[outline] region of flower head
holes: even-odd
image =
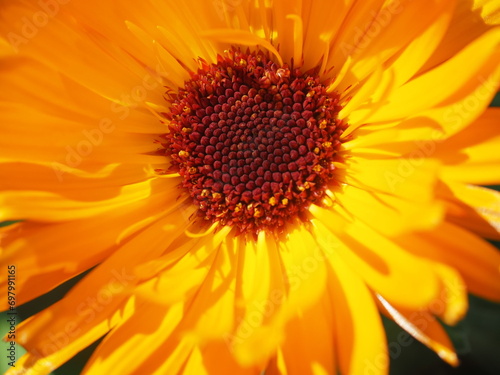
[[[380,313],[389,317],[448,362],[457,365],[457,356],[439,321],[454,325],[467,310],[467,291],[498,301],[500,253],[481,237],[499,240],[499,193],[477,185],[500,183],[497,154],[499,110],[486,108],[499,87],[500,28],[495,0],[473,5],[462,1],[231,1],[81,1],[8,2],[0,9],[1,92],[0,220],[21,220],[1,230],[2,264],[15,264],[19,271],[18,303],[26,302],[92,268],[59,302],[19,324],[17,341],[29,351],[9,373],[47,374],[96,340],[103,338],[83,372],[90,374],[175,373],[341,374],[388,373],[388,353]]]

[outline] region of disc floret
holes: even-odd
[[[171,111],[169,117],[169,133],[165,135],[167,153],[171,158],[173,167],[183,178],[182,184],[199,208],[198,214],[207,221],[237,227],[239,233],[257,233],[262,230],[278,233],[282,232],[286,224],[298,218],[306,221],[308,206],[321,200],[328,184],[334,182],[335,162],[339,160],[340,137],[346,125],[337,117],[340,110],[338,94],[330,94],[315,72],[302,73],[299,69],[291,69],[288,65],[278,66],[264,51],[244,52],[234,49],[219,57],[216,64],[201,63],[201,67],[171,101]]]

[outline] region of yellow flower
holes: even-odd
[[[500,194],[472,184],[499,184],[499,110],[486,108],[499,87],[500,4],[496,1],[403,0],[347,1],[212,0],[146,1],[43,0],[2,2],[0,13],[1,88],[0,220],[23,220],[1,230],[2,268],[17,266],[16,302],[22,304],[87,270],[94,268],[61,300],[17,326],[17,342],[29,351],[8,374],[46,374],[104,335],[84,372],[88,374],[327,374],[385,374],[388,370],[387,345],[379,313],[385,314],[452,365],[458,358],[438,319],[453,325],[467,310],[467,291],[498,301],[500,253],[480,237],[500,240]],[[2,291],[8,275],[2,271]],[[2,310],[10,307],[2,297]]]

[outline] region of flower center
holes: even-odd
[[[339,161],[340,136],[347,125],[337,118],[340,108],[338,94],[329,94],[314,72],[310,74],[275,64],[265,52],[246,53],[234,49],[219,57],[217,63],[210,65],[202,62],[202,66],[171,101],[169,133],[164,135],[167,154],[172,158],[172,166],[183,178],[183,184],[199,208],[198,214],[209,222],[238,227],[238,232],[257,234],[261,229],[277,234],[283,233],[286,225],[296,219],[307,220],[307,211],[309,206],[320,201],[328,185],[334,182],[335,161]]]

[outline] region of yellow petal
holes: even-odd
[[[374,122],[388,121],[408,116],[437,106],[441,103],[445,103],[455,97],[462,97],[474,90],[481,83],[477,77],[488,77],[498,69],[497,63],[500,57],[498,46],[500,39],[500,29],[493,29],[473,42],[448,61],[432,70],[413,79],[393,92],[386,104],[382,106],[365,121]],[[357,118],[366,116],[371,110],[365,109],[354,112],[351,116]],[[485,107],[489,104],[486,96],[480,103]],[[464,65],[468,66],[467,70],[462,69]]]
[[[500,156],[498,152],[500,145],[500,134],[498,130],[498,124],[500,120],[500,108],[490,108],[472,125],[461,132],[450,138],[439,148],[436,156],[440,158],[444,164],[442,177],[445,179],[475,184],[493,184],[500,183]]]
[[[33,190],[24,190],[20,191],[8,190],[0,193],[0,221],[29,219],[44,222],[55,222],[67,220],[87,218],[135,204],[141,201],[145,202],[160,186],[167,187],[164,191],[170,190],[172,198],[176,198],[178,193],[173,190],[179,181],[164,179],[166,180],[149,180],[124,186],[118,189],[112,188],[100,191],[88,191],[88,197],[75,199],[67,198],[56,193]]]
[[[255,286],[251,288],[254,294],[245,298],[242,302],[246,300],[252,303],[248,306],[244,319],[235,331],[234,346],[235,354],[240,362],[244,364],[249,364],[253,361],[265,362],[283,339],[283,330],[287,322],[296,315],[298,309],[304,309],[317,301],[324,289],[326,276],[326,267],[322,251],[318,249],[315,240],[309,232],[300,226],[291,232],[287,241],[279,244],[280,250],[271,243],[275,240],[270,238],[267,246],[269,254],[256,257],[262,259],[258,264],[260,274],[263,279],[263,285],[260,292],[257,286],[259,281],[255,280]],[[252,264],[258,265],[253,262],[249,265],[247,277],[240,280],[243,286],[256,271]],[[242,290],[242,296],[249,295]],[[260,250],[262,245],[257,244]],[[264,259],[269,256],[269,260]]]
[[[438,277],[430,262],[425,259],[413,255],[401,246],[362,223],[356,221],[346,227],[345,234],[336,234],[338,241],[334,248],[334,253],[338,253],[341,258],[362,278],[371,289],[382,295],[388,300],[412,309],[424,308],[434,301],[439,292],[440,285]],[[419,288],[412,287],[418,279]],[[407,290],[413,290],[410,295]]]
[[[450,221],[474,232],[483,237],[500,240],[500,193],[494,190],[478,186],[448,181],[440,190],[443,197],[448,204],[448,210],[447,214]]]
[[[333,207],[335,211],[345,210],[349,216],[358,220],[386,235],[390,236],[414,230],[434,228],[441,220],[443,216],[443,208],[438,202],[425,202],[422,198],[426,194],[424,189],[421,196],[413,200],[409,200],[396,196],[358,188],[354,186],[345,185],[341,192],[335,194],[336,199],[341,207]],[[391,180],[390,182],[393,186],[397,185],[398,180]],[[404,181],[404,179],[396,175],[396,177]]]
[[[396,240],[413,253],[448,265],[458,270],[465,282],[470,292],[491,300],[500,301],[500,254],[496,248],[475,235],[455,225],[444,222],[435,231],[421,233],[417,235],[406,235]]]
[[[438,47],[429,61],[422,67],[422,71],[426,71],[444,62],[451,58],[463,48],[496,25],[500,24],[499,13],[500,8],[499,3],[495,0],[482,0],[478,1],[457,1],[452,20],[446,33]]]
[[[228,44],[228,46],[234,44],[248,46],[253,46],[257,45],[261,46],[266,49],[274,55],[280,65],[283,65],[283,61],[281,56],[279,52],[268,41],[264,40],[249,32],[241,30],[216,29],[208,31],[202,33],[201,36],[210,40]]]
[[[345,60],[346,56],[353,56],[352,68],[346,77],[346,87],[353,82],[361,81],[382,64],[390,65],[392,58],[396,57],[431,25],[443,14],[451,16],[455,1],[447,1],[425,0],[418,3],[406,0],[400,1],[389,1],[383,2],[373,1],[369,3],[357,2],[356,6],[352,9],[353,13],[345,22],[345,33],[339,36],[336,55],[338,61]],[[433,35],[438,42],[443,33]],[[426,60],[417,59],[413,64],[422,63]],[[424,7],[427,11],[422,14],[419,7]],[[415,14],[420,14],[419,18],[415,18]],[[340,84],[341,90],[344,84]]]
[[[455,269],[444,264],[435,264],[434,267],[440,278],[441,279],[442,289],[438,300],[439,306],[435,302],[433,306],[430,307],[431,312],[440,317],[446,324],[451,325],[455,324],[464,317],[468,306],[468,299],[466,286],[461,276]]]
[[[347,164],[347,172],[344,178],[347,184],[353,186],[378,193],[383,193],[393,195],[408,200],[423,203],[428,203],[434,199],[434,187],[437,181],[440,166],[438,161],[431,159],[427,159],[420,155],[409,154],[407,158],[395,158],[387,159],[362,157],[357,155],[357,151],[353,149],[351,155],[354,155]]]
[[[335,334],[335,347],[339,370],[343,374],[361,374],[368,373],[385,375],[388,371],[389,360],[387,353],[386,340],[380,317],[374,301],[364,282],[341,257],[334,255],[331,262],[333,269],[329,291],[334,308]],[[370,332],[370,340],[366,339],[366,332]]]
[[[434,54],[438,46],[449,27],[454,8],[455,8],[460,1],[444,1],[439,4],[434,5],[433,8],[437,10],[437,14],[430,14],[426,13],[432,21],[429,27],[422,31],[415,37],[411,39],[409,43],[404,43],[404,50],[392,61],[387,62],[394,69],[395,75],[395,85],[399,86],[411,79],[414,74],[418,72],[430,56]],[[405,34],[403,31],[401,34]]]
[[[168,204],[164,198],[157,197],[146,204],[137,204],[128,206],[126,210],[114,211],[91,218],[54,224],[45,224],[29,222],[23,222],[12,228],[7,228],[2,235],[1,245],[2,257],[0,265],[15,264],[20,268],[36,271],[36,275],[27,275],[19,277],[15,287],[19,290],[18,303],[22,304],[54,288],[63,282],[91,268],[111,255],[119,247],[118,238],[125,240],[145,226],[136,225],[138,218],[158,214],[158,208]],[[120,233],[134,224],[133,230],[128,231],[127,235],[122,237]],[[100,236],[93,235],[102,230],[106,228]],[[2,277],[0,285],[4,285],[5,281]],[[75,241],[78,236],[79,240]]]
[[[92,356],[86,366],[84,373],[135,373],[140,369],[149,368],[148,373],[154,373],[151,369],[151,363],[145,363],[172,333],[183,318],[183,303],[179,303],[171,307],[162,314],[158,314],[157,305],[141,303],[139,298],[134,314],[128,319],[117,326],[110,332],[99,346],[98,355]],[[186,352],[184,358],[178,359],[176,368],[180,368],[185,360]],[[134,355],[130,355],[133,351]]]

